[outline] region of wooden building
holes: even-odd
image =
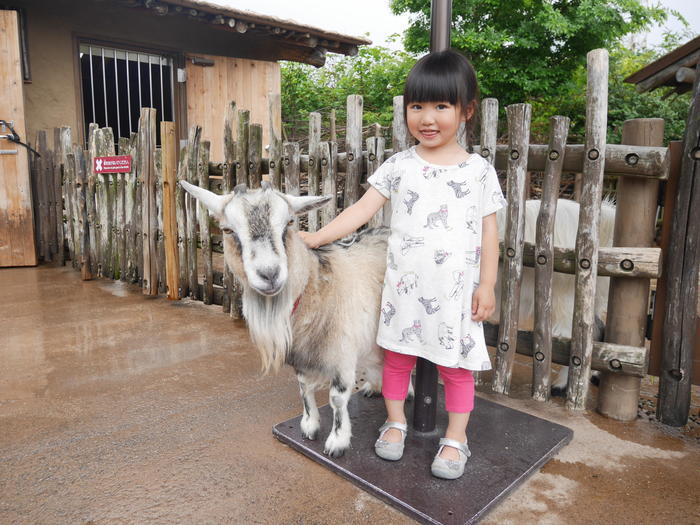
[[[113,128],[115,137],[126,137],[137,129],[140,107],[156,107],[158,120],[175,121],[179,138],[185,138],[188,126],[196,123],[203,127],[202,139],[210,140],[212,159],[223,158],[223,119],[230,99],[251,112],[251,122],[267,124],[270,118],[268,107],[269,94],[280,94],[280,60],[289,60],[323,66],[327,52],[351,55],[369,41],[269,16],[236,9],[234,0],[226,7],[198,0],[13,0],[1,4],[2,23],[0,27],[0,78],[4,84],[0,105],[0,119],[10,123],[22,142],[34,142],[39,131],[67,125],[73,129],[73,142],[84,143],[89,122]],[[37,263],[28,244],[14,237],[32,239],[31,204],[25,148],[0,138],[4,191],[0,193],[0,267]],[[0,136],[10,133],[9,128],[0,124]],[[272,121],[280,122],[279,114]]]

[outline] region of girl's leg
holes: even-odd
[[[408,390],[410,379],[410,374],[416,362],[416,357],[397,353],[384,349],[384,360],[382,386],[382,393],[384,398],[387,411],[387,421],[402,423],[406,423],[404,408],[404,403]],[[401,432],[396,429],[389,429],[384,434],[383,439],[389,442],[399,442],[402,438]]]
[[[448,426],[445,437],[461,442],[466,442],[466,429],[474,403],[474,379],[470,370],[437,366],[443,380],[445,391],[445,402],[448,413]],[[455,448],[445,446],[440,456],[447,459],[459,460],[459,453]]]

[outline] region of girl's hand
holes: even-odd
[[[494,288],[493,286],[479,285],[472,296],[472,320],[479,322],[487,320],[494,312],[496,302]]]
[[[299,231],[298,234],[307,246],[312,249],[317,248],[320,244],[315,234],[303,231]]]

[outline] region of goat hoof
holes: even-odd
[[[325,451],[324,449],[324,454],[328,455],[329,457],[336,458],[342,457],[345,453],[345,449],[332,449],[330,450],[326,449]]]
[[[553,386],[551,389],[550,393],[552,397],[566,397],[566,387],[558,387]]]
[[[303,437],[310,440],[314,441],[317,440],[318,436],[318,431],[314,431],[307,434],[308,433],[303,433]]]

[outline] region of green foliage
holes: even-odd
[[[598,48],[610,48],[624,35],[642,30],[654,22],[663,22],[667,17],[666,11],[659,6],[646,7],[638,0],[453,0],[452,46],[463,51],[472,61],[478,73],[482,95],[497,97],[503,106],[539,97],[554,97],[572,89],[571,79],[577,70],[585,64],[587,51]],[[415,16],[404,38],[406,50],[416,53],[429,50],[430,0],[392,0],[391,6],[394,14],[411,13]]]
[[[308,65],[289,62],[283,62],[281,67],[282,83],[282,115],[287,136],[301,138],[308,127],[308,114],[313,111],[320,112],[326,120],[331,109],[335,109],[338,122],[344,122],[346,117],[346,98],[353,93],[363,95],[365,124],[379,123],[384,126],[390,125],[393,114],[393,97],[402,94],[406,75],[415,62],[415,57],[405,52],[396,52],[380,46],[362,47],[356,57],[335,57],[329,58],[326,66],[318,69]]]
[[[617,44],[610,51],[608,95],[608,143],[620,143],[624,120],[636,118],[663,118],[665,122],[664,143],[673,140],[682,140],[685,127],[690,99],[689,94],[667,96],[666,89],[661,88],[648,93],[638,93],[633,84],[625,83],[624,79],[652,62],[668,51],[664,49],[645,49],[637,51]],[[547,143],[549,130],[549,117],[553,115],[565,115],[571,119],[569,142],[585,142],[586,69],[582,65],[574,73],[570,81],[557,95],[549,97],[538,97],[527,101],[533,105],[532,140],[541,143]]]

